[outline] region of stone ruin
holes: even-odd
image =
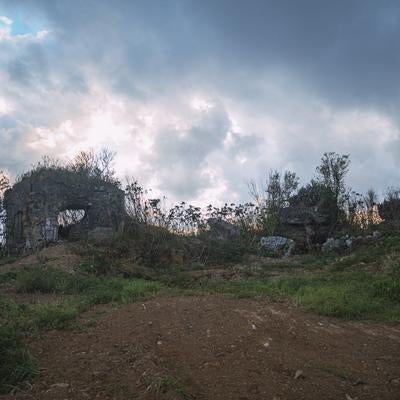
[[[320,211],[318,206],[311,207],[289,206],[281,210],[279,217],[279,233],[290,238],[295,239],[297,243],[304,247],[309,247],[316,243],[323,243],[326,239],[329,233],[331,226],[331,222],[329,216]]]
[[[24,177],[5,193],[4,200],[6,215],[6,245],[9,251],[13,253],[28,250],[36,250],[61,239],[89,239],[100,240],[112,238],[122,230],[125,212],[124,201],[124,193],[116,184],[101,179],[89,177],[83,173],[70,171],[63,169],[42,169]],[[62,225],[59,215],[67,210],[73,212],[79,210],[81,217],[79,221],[74,221],[69,225]]]

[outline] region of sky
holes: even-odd
[[[296,171],[304,185],[312,178],[323,153],[329,151],[351,155],[351,163],[348,184],[360,193],[372,187],[382,194],[388,186],[400,186],[400,2],[396,0],[300,0],[248,0],[112,0],[0,0],[0,167],[13,175],[23,172],[45,154],[68,160],[79,150],[107,148],[117,152],[115,167],[120,178],[135,177],[145,187],[174,201],[185,201],[197,204],[249,201],[247,184],[251,179],[260,183],[271,169]]]

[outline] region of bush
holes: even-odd
[[[70,279],[68,274],[54,269],[38,266],[34,268],[25,270],[18,274],[16,288],[18,292],[29,293],[39,292],[42,293],[51,293],[60,292]]]
[[[66,302],[57,302],[59,303],[44,304],[37,308],[35,311],[33,318],[34,325],[40,330],[45,329],[63,329],[67,328],[72,320],[78,315],[81,310],[77,304],[73,304]],[[87,307],[82,307],[83,309]]]

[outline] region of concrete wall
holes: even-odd
[[[62,211],[68,209],[85,209],[85,217],[73,229],[75,238],[87,238],[92,230],[107,227],[104,231],[117,233],[121,228],[125,211],[124,206],[124,192],[112,183],[88,177],[83,174],[62,170],[49,170],[36,171],[30,176],[25,177],[5,193],[6,224],[6,245],[11,252],[27,249],[34,250],[44,247],[48,243],[58,241],[58,214]]]

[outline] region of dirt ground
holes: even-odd
[[[19,257],[16,261],[1,265],[0,274],[11,272],[15,272],[28,267],[33,267],[38,264],[48,266],[67,272],[73,272],[75,268],[83,259],[73,252],[67,244],[59,244],[50,246],[45,248],[38,253],[28,255],[23,257]]]
[[[304,399],[375,399],[400,399],[400,323],[345,322],[316,316],[302,311],[291,304],[243,299],[234,299],[222,296],[180,297],[162,294],[153,299],[116,308],[100,305],[84,315],[79,322],[85,328],[68,331],[50,331],[30,344],[42,372],[25,391],[1,397],[5,399],[70,400],[101,399],[232,399],[242,400],[263,399],[267,400]]]

